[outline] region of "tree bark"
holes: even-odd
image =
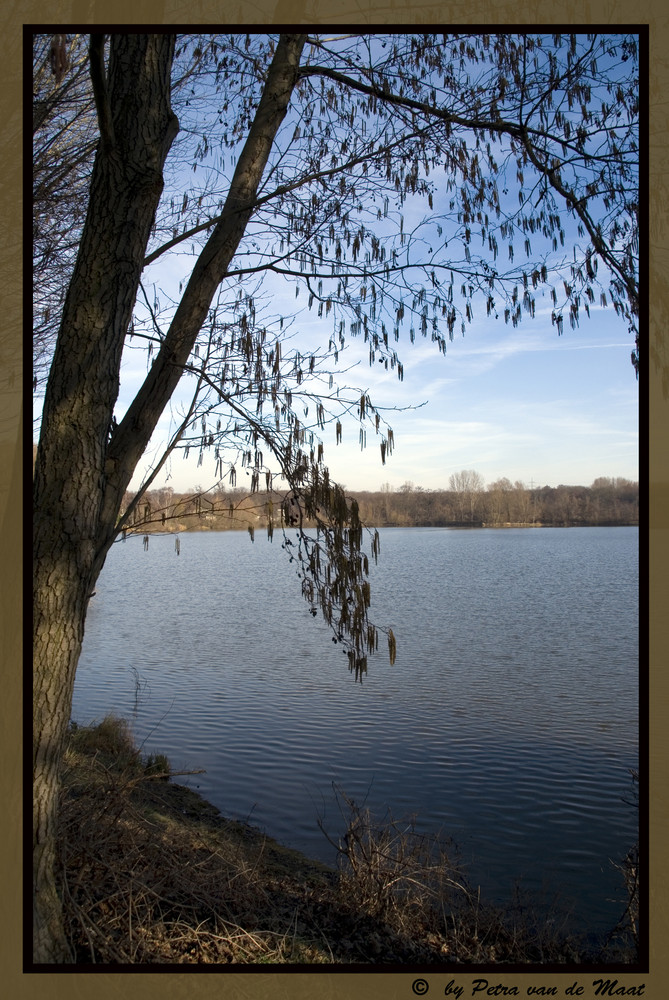
[[[58,773],[70,714],[74,680],[82,643],[88,599],[115,536],[121,499],[157,422],[178,383],[217,289],[244,234],[271,149],[295,85],[306,35],[282,35],[269,71],[254,121],[235,171],[222,216],[199,258],[160,351],[144,383],[115,432],[109,432],[118,389],[121,355],[135,300],[150,231],[162,189],[162,166],[178,127],[169,105],[169,78],[175,38],[165,35],[112,35],[108,82],[100,75],[99,40],[93,41],[94,88],[102,136],[95,162],[85,229],[65,305],[45,399],[34,481],[34,597],[33,806],[34,926],[33,959],[36,963],[70,961],[55,880]]]
[[[68,291],[45,398],[34,480],[34,608],[33,631],[34,681],[33,714],[33,903],[34,923],[33,956],[34,962],[63,962],[71,958],[65,938],[55,878],[57,797],[60,760],[70,715],[74,677],[82,643],[87,602],[101,565],[98,540],[109,428],[118,392],[120,361],[153,220],[163,186],[162,167],[179,125],[170,108],[170,78],[175,36],[130,34],[111,36],[108,85],[102,98],[113,118],[115,142],[100,141],[92,175],[88,212],[72,280]]]

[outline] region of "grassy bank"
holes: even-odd
[[[343,826],[337,870],[329,868],[275,842],[247,824],[230,821],[193,791],[179,784],[164,756],[142,756],[125,721],[110,716],[96,727],[71,727],[65,759],[60,829],[61,889],[74,962],[81,964],[213,963],[400,964],[577,963],[587,961],[634,961],[634,943],[627,923],[596,951],[552,922],[538,920],[524,899],[502,911],[483,904],[478,893],[470,890],[449,845],[418,835],[409,823],[375,823],[367,812],[341,796]]]

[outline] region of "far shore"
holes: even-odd
[[[604,523],[600,522],[595,523],[578,521],[558,524],[538,522],[515,522],[497,523],[475,522],[417,523],[409,525],[393,523],[379,523],[366,526],[371,530],[399,528],[426,528],[448,530],[473,530],[484,529],[488,530],[527,529],[544,528],[553,529],[568,528],[639,527],[638,521]],[[206,517],[190,523],[182,522],[171,524],[150,523],[145,525],[137,524],[128,530],[128,534],[168,534],[204,532],[221,533],[232,531],[239,532],[248,532],[250,525],[260,532],[266,527],[266,522],[260,517],[241,523],[235,523],[228,526],[217,521],[207,522]],[[274,530],[279,530],[283,527],[290,531],[291,527],[274,524]],[[317,526],[307,521],[303,527],[309,528]]]

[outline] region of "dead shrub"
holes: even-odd
[[[522,901],[519,894],[509,906],[502,908],[482,901],[480,890],[470,888],[453,840],[419,833],[413,818],[397,822],[389,812],[382,820],[375,820],[368,808],[359,806],[334,785],[335,796],[345,824],[345,832],[336,843],[325,831],[321,819],[318,825],[338,853],[342,891],[350,905],[378,920],[391,935],[400,935],[405,947],[410,943],[419,961],[476,964],[569,962],[577,960],[584,946],[568,933],[568,918],[555,908],[553,918],[548,922],[527,899]]]

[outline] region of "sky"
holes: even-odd
[[[394,450],[382,465],[379,440],[368,430],[366,449],[360,450],[358,422],[353,418],[344,422],[341,444],[335,444],[335,426],[328,425],[322,433],[330,476],[351,491],[378,490],[387,484],[394,490],[407,483],[430,490],[449,489],[449,476],[466,468],[479,472],[487,485],[502,477],[530,486],[588,485],[601,476],[638,480],[638,385],[630,359],[634,339],[612,308],[592,307],[590,319],[583,314],[575,331],[566,323],[561,337],[551,322],[551,306],[538,298],[534,319],[525,314],[517,328],[486,316],[484,303],[476,303],[474,320],[462,336],[457,331],[444,356],[430,340],[402,341],[396,346],[404,368],[403,382],[381,365],[369,368],[367,347],[361,339],[350,339],[342,358],[350,384],[367,389],[375,406],[403,408],[382,414],[394,430]],[[153,487],[169,485],[177,492],[215,485],[213,453],[207,453],[200,468],[194,455],[186,461],[177,453]],[[312,345],[327,334],[308,313],[298,327],[297,341]],[[143,362],[135,370],[125,369],[124,386],[130,400],[130,389],[147,370]],[[130,488],[136,488],[149,465],[141,462]],[[163,434],[170,418],[166,412],[161,423]],[[237,486],[244,486],[243,477],[238,475]]]
[[[395,446],[383,465],[378,440],[370,428],[365,450],[360,450],[358,421],[353,417],[343,423],[342,443],[336,444],[333,424],[321,432],[330,476],[351,491],[377,491],[388,484],[394,490],[408,483],[429,490],[449,489],[449,476],[468,468],[481,474],[486,485],[504,477],[527,486],[588,485],[601,476],[638,480],[638,384],[630,358],[634,339],[613,309],[592,304],[589,318],[582,312],[576,330],[566,323],[561,337],[551,322],[551,298],[538,287],[535,317],[525,312],[517,328],[487,315],[483,300],[474,300],[474,317],[462,336],[458,326],[444,356],[430,340],[401,338],[396,348],[404,369],[403,381],[381,365],[368,366],[368,347],[361,338],[349,338],[340,358],[349,384],[368,391],[371,399],[393,429]],[[207,452],[200,467],[194,450],[187,461],[177,451],[152,484],[152,488],[170,486],[178,493],[216,485],[214,451]],[[122,366],[121,390],[115,412],[119,420],[147,374],[146,352],[126,349]],[[293,345],[308,350],[327,344],[333,325],[305,309],[296,319]],[[193,257],[175,253],[155,265],[152,277],[161,289],[174,287],[193,267]],[[137,490],[166,437],[178,405],[178,392],[173,406],[165,411],[149,448],[129,487]],[[275,289],[274,306],[284,294],[286,316],[295,308],[294,292]],[[237,486],[245,486],[244,474],[238,474]]]
[[[407,483],[430,490],[448,489],[450,476],[465,469],[477,471],[488,485],[503,477],[529,486],[588,485],[601,476],[638,480],[638,385],[630,358],[634,339],[613,309],[592,305],[589,319],[581,308],[580,323],[574,330],[566,321],[561,337],[551,322],[551,296],[538,285],[534,317],[525,312],[517,328],[487,315],[483,298],[473,300],[474,318],[461,336],[458,326],[444,356],[431,341],[418,338],[413,346],[406,337],[395,346],[404,370],[403,381],[378,363],[370,369],[365,341],[349,337],[341,358],[345,382],[366,391],[394,431],[394,449],[382,464],[378,438],[368,429],[366,450],[360,450],[358,421],[353,417],[343,423],[341,443],[336,444],[334,424],[327,424],[321,435],[330,476],[351,491],[378,490],[387,484],[395,490]],[[216,486],[216,461],[213,450],[206,452],[201,467],[195,448],[186,462],[178,451],[152,483],[152,489],[168,485],[178,493]],[[158,260],[142,277],[148,290],[154,281],[163,299],[179,300],[178,285],[188,277],[195,258],[176,249]],[[141,350],[125,349],[121,375],[121,391],[114,415],[119,421],[147,373],[147,357]],[[293,345],[307,352],[327,346],[333,323],[305,310],[295,318]],[[141,460],[129,489],[138,489],[176,424],[176,415],[183,396],[178,390],[172,405],[164,413],[145,458]],[[294,286],[268,285],[273,311],[290,316],[295,310]],[[410,198],[402,210],[409,230],[425,214],[424,202],[413,207]],[[238,470],[237,486],[245,486],[245,475]],[[435,213],[439,207],[439,190],[435,195]]]
[[[458,326],[444,356],[430,340],[401,338],[396,347],[404,372],[403,382],[382,365],[368,366],[368,344],[349,336],[341,359],[348,383],[367,391],[376,407],[400,408],[381,413],[394,430],[394,450],[382,464],[379,441],[369,429],[366,449],[360,450],[358,420],[344,422],[341,443],[336,444],[334,425],[327,425],[322,435],[330,476],[351,491],[378,490],[387,484],[396,489],[407,483],[430,490],[448,489],[450,476],[467,468],[479,473],[487,485],[503,477],[529,486],[588,485],[601,476],[638,480],[638,384],[630,358],[634,345],[632,336],[613,308],[591,305],[589,318],[581,307],[579,325],[573,330],[566,319],[561,337],[551,322],[552,305],[548,289],[538,285],[534,318],[525,311],[517,328],[487,314],[483,298],[473,300],[474,318],[461,336]],[[198,468],[196,454],[185,462],[178,453],[153,485],[170,485],[178,492],[215,485],[215,458],[211,450]],[[296,317],[294,345],[311,352],[318,345],[327,345],[333,323],[306,311]],[[160,283],[174,286],[189,273],[193,260],[177,252],[157,263]],[[294,286],[270,285],[273,309],[289,317],[295,309]],[[424,201],[408,198],[402,209],[408,231],[426,219]],[[434,201],[435,220],[449,196],[437,186]],[[507,178],[508,192],[508,206],[517,204],[513,178]],[[577,241],[573,220],[562,220],[569,240]],[[138,488],[148,465],[141,463],[130,487]],[[428,217],[424,238],[435,240]],[[163,440],[170,416],[163,415]],[[237,486],[244,486],[244,476],[238,473]]]

